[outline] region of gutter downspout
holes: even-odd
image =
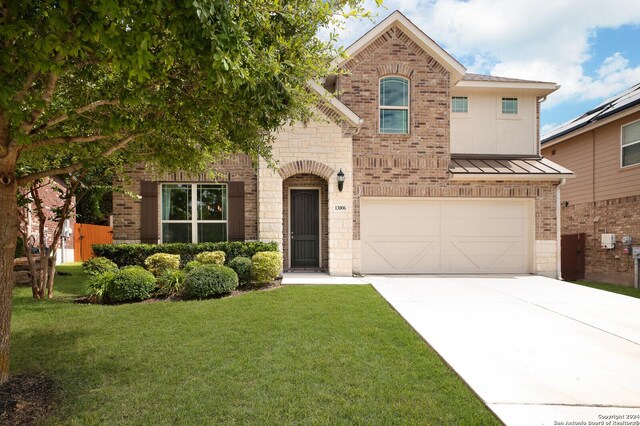
[[[561,191],[560,187],[566,183],[566,179],[562,178],[557,186],[556,191],[556,232],[557,236],[556,247],[557,255],[556,253],[557,273],[557,279],[562,280],[561,259],[561,197]]]

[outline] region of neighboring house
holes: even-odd
[[[63,201],[55,187],[61,187],[65,184],[55,178],[46,178],[38,188],[39,196],[41,198],[44,212],[46,218],[44,226],[44,238],[48,247],[52,244],[53,237],[57,222],[51,220],[55,215],[54,209],[62,205]],[[56,254],[58,263],[69,262],[74,262],[74,254],[73,239],[71,235],[75,222],[75,216],[73,213],[70,218],[66,220],[64,227],[65,232],[58,241]],[[28,244],[33,244],[37,247],[39,242],[40,228],[40,222],[36,210],[35,203],[32,202],[26,207],[24,216],[29,238]]]
[[[319,108],[326,119],[286,126],[277,134],[272,153],[280,168],[271,170],[263,159],[254,171],[248,158],[238,155],[213,167],[229,178],[223,182],[208,182],[205,177],[174,173],[154,180],[141,164],[132,171],[127,189],[142,196],[139,201],[114,193],[114,242],[152,242],[231,240],[254,240],[277,241],[282,248],[285,270],[324,270],[335,276],[356,273],[534,273],[556,277],[558,238],[556,223],[558,184],[572,172],[539,156],[539,103],[557,88],[556,84],[467,74],[464,67],[400,13],[396,11],[347,49],[348,58],[336,64],[345,72],[325,77],[322,86],[311,84],[314,90],[336,94]],[[344,175],[343,189],[338,182],[341,171]]]
[[[577,176],[561,188],[562,208],[563,270],[575,272],[573,277],[629,285],[633,285],[634,267],[629,244],[640,245],[640,83],[580,116],[550,131],[542,140],[542,152],[544,156],[574,171]],[[616,234],[616,243],[612,249],[602,248],[602,234]],[[630,244],[626,241],[625,236],[632,238]]]

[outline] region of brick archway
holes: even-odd
[[[295,175],[304,174],[312,174],[320,177],[328,181],[329,181],[336,171],[324,164],[311,160],[300,160],[298,161],[291,162],[281,167],[278,171],[283,180]]]

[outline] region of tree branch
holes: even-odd
[[[85,162],[79,162],[74,164],[64,167],[37,172],[17,178],[17,185],[23,187],[25,186],[34,180],[46,177],[71,173],[85,167]],[[98,157],[105,158],[126,147],[126,145],[139,136],[138,134],[125,137],[112,146],[108,148],[99,154]]]
[[[104,105],[119,105],[121,101],[115,100],[99,100],[101,101],[96,101],[78,108],[73,111],[74,113],[79,114],[90,111]],[[43,131],[47,130],[52,127],[60,123],[65,121],[69,118],[69,114],[64,114],[50,120],[47,122],[37,127],[30,132],[30,134],[36,134]]]
[[[113,138],[113,136],[97,135],[92,136],[76,137],[60,137],[36,141],[29,145],[26,145],[20,148],[23,151],[28,151],[43,147],[66,143],[82,143],[91,142]]]
[[[15,101],[18,102],[22,101],[35,81],[39,74],[37,71],[31,71],[28,75],[26,80],[21,91],[16,94],[14,98]]]
[[[21,125],[20,129],[23,133],[29,135],[36,122],[42,115],[45,108],[49,106],[54,93],[59,76],[54,70],[48,73],[46,84],[41,97],[42,101],[44,101],[45,107],[41,108],[36,108],[31,111],[29,120]],[[54,59],[53,63],[57,63],[61,61],[61,56],[59,52]]]

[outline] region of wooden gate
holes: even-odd
[[[112,244],[112,227],[88,224],[82,224],[76,223],[74,226],[74,232],[73,236],[74,240],[74,258],[75,262],[87,260],[95,256],[91,246],[94,244]]]
[[[585,233],[562,235],[561,238],[561,270],[562,278],[567,281],[573,281],[585,279]]]

